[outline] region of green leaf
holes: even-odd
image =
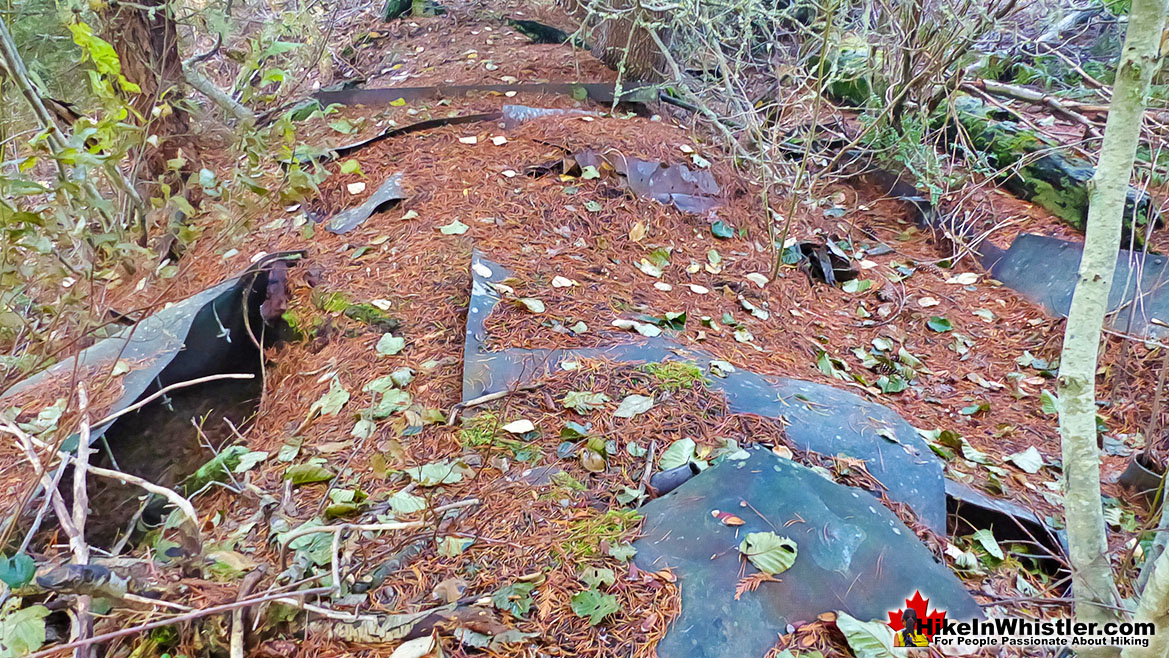
[[[404,348],[405,342],[404,337],[400,337],[387,333],[381,337],[375,346],[375,350],[379,355],[386,356],[396,355]]]
[[[343,174],[354,174],[365,175],[359,163],[356,159],[349,159],[342,163],[340,167],[340,172]]]
[[[517,298],[516,301],[523,305],[528,311],[535,314],[539,314],[545,312],[546,308],[544,303],[539,299],[527,297]]]
[[[734,237],[734,228],[720,220],[715,222],[711,226],[711,232],[714,237],[722,239],[728,239]]]
[[[740,552],[747,557],[756,568],[770,575],[775,575],[789,569],[795,562],[798,551],[796,542],[788,538],[777,535],[772,531],[750,533],[744,538],[739,547]]]
[[[585,180],[596,179],[600,178],[600,174],[596,167],[592,165],[588,165],[583,167],[582,168],[581,178]]]
[[[614,416],[620,418],[631,418],[635,416],[646,412],[654,406],[654,398],[650,396],[644,396],[636,394],[631,394],[624,399],[614,413]]]
[[[469,226],[456,219],[455,219],[446,225],[439,227],[440,232],[445,235],[460,235],[465,233],[469,230]]]
[[[0,552],[0,579],[12,589],[19,588],[31,582],[36,570],[35,560],[22,552],[9,557]]]
[[[375,418],[384,418],[394,413],[404,410],[410,406],[412,400],[411,396],[408,392],[397,389],[390,389],[384,393],[377,405],[375,405],[371,412]]]
[[[591,625],[595,626],[607,616],[616,612],[620,609],[615,596],[608,594],[603,594],[595,590],[591,589],[577,593],[571,597],[571,606],[574,613],[581,617],[587,617]]]
[[[535,583],[527,582],[517,582],[503,587],[495,591],[491,597],[493,605],[499,610],[509,612],[520,619],[527,615],[533,603],[531,594],[535,587]]]
[[[932,316],[927,322],[928,328],[935,332],[941,333],[950,332],[953,328],[952,323],[947,318],[939,316]]]
[[[350,400],[350,393],[342,386],[337,377],[332,377],[330,385],[330,389],[319,399],[311,405],[309,412],[310,416],[314,411],[318,412],[322,415],[335,415]]]
[[[991,408],[990,403],[986,401],[981,401],[965,407],[960,410],[960,414],[969,416],[977,414],[981,412],[988,412]]]
[[[290,467],[285,471],[284,479],[290,480],[294,486],[304,484],[328,481],[334,477],[334,473],[323,465],[307,463]]]
[[[462,481],[464,477],[463,471],[465,467],[458,463],[452,463],[449,459],[433,462],[420,466],[406,469],[405,472],[421,486],[431,487],[446,484],[452,484]]]
[[[609,547],[608,555],[625,564],[636,555],[637,549],[633,547],[631,543],[627,542],[622,542]]]
[[[1006,457],[1006,460],[1011,462],[1027,473],[1034,474],[1041,470],[1045,463],[1042,455],[1034,446],[1030,446],[1026,450],[1012,454]]]
[[[437,540],[438,554],[443,557],[455,557],[461,554],[473,543],[474,539],[449,536],[447,536]]]
[[[283,462],[290,462],[294,460],[299,453],[303,441],[303,437],[296,436],[288,439],[281,447],[277,455],[277,460]]]
[[[598,202],[593,200],[589,200],[584,203],[586,209],[591,212],[598,212],[602,209],[602,205]]]
[[[569,420],[560,431],[560,438],[568,440],[576,440],[589,435],[589,429],[578,423]]]
[[[1059,413],[1058,398],[1052,393],[1046,389],[1041,392],[1040,396],[1042,412],[1046,415],[1055,415]]]
[[[664,471],[679,467],[688,463],[694,459],[696,452],[696,445],[693,439],[689,438],[683,438],[674,441],[662,454],[659,460],[659,468]]]
[[[0,639],[2,643],[0,650],[0,656],[22,656],[39,650],[46,642],[46,631],[45,618],[51,613],[44,605],[34,605],[19,609],[20,599],[12,597],[6,605],[0,620]]]
[[[892,649],[894,642],[894,632],[888,624],[877,620],[866,622],[860,621],[843,611],[838,611],[836,625],[845,637],[856,658],[900,658]]]
[[[890,376],[882,376],[877,380],[876,385],[885,393],[898,393],[904,391],[908,385],[904,378],[899,375],[894,375]]]
[[[601,586],[612,586],[615,582],[615,574],[613,569],[593,567],[586,567],[579,572],[578,577],[585,585],[594,590],[599,590]]]
[[[268,458],[270,453],[265,451],[250,451],[241,455],[238,463],[232,471],[238,474],[243,473],[251,469]]]
[[[426,499],[403,490],[401,490],[390,496],[387,501],[392,511],[396,514],[407,514],[417,512],[426,508]]]
[[[572,409],[583,415],[598,408],[610,400],[605,393],[597,393],[585,391],[571,391],[564,396],[563,405],[567,408]]]
[[[872,286],[872,281],[865,279],[853,279],[842,283],[842,291],[850,293],[860,293],[869,290]]]
[[[1006,557],[990,529],[982,528],[973,533],[972,538],[976,541],[992,556],[1000,560]]]

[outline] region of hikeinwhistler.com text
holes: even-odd
[[[1131,646],[1148,647],[1156,629],[1154,623],[1140,622],[1084,622],[1071,619],[1033,620],[1018,618],[998,618],[989,620],[953,621],[948,619],[936,629],[931,643],[940,646],[977,647],[999,646],[1066,647],[1085,647],[1100,646],[1123,647]]]

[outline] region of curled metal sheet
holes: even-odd
[[[374,214],[386,210],[397,202],[406,198],[401,185],[403,173],[395,173],[390,176],[365,202],[358,206],[346,210],[336,215],[327,222],[325,226],[326,230],[336,234],[344,234],[359,226]]]
[[[867,470],[885,487],[890,498],[908,504],[926,525],[939,532],[945,532],[946,510],[942,464],[915,429],[895,411],[838,388],[803,380],[765,376],[739,368],[725,377],[711,377],[710,388],[725,392],[730,410],[786,420],[786,436],[802,449],[829,455],[842,453],[865,461]],[[491,284],[512,275],[506,269],[475,252],[472,257],[472,294],[469,308],[464,353],[463,400],[469,400],[488,393],[507,390],[521,381],[537,378],[567,359],[601,357],[620,362],[690,361],[709,372],[712,355],[660,337],[640,342],[618,342],[596,348],[561,350],[512,349],[489,353],[482,348],[487,339],[484,321],[500,298]]]
[[[994,278],[1056,315],[1066,317],[1070,308],[1072,296],[1079,274],[1079,266],[1083,247],[1082,243],[1033,234],[1020,234],[1007,250],[991,249],[985,251],[982,262]],[[1162,338],[1169,335],[1169,260],[1165,256],[1120,250],[1108,302],[1108,325],[1120,332],[1143,337]]]

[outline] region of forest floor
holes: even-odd
[[[616,550],[637,537],[640,523],[621,493],[637,488],[647,467],[643,449],[691,437],[702,454],[715,454],[724,439],[791,449],[781,421],[728,411],[722,394],[701,385],[671,391],[632,365],[593,360],[536,377],[542,386],[468,409],[462,423],[441,422],[462,398],[464,345],[475,251],[511,271],[514,295],[541,304],[500,303],[486,320],[489,349],[592,347],[640,338],[612,322],[684,311],[687,320],[666,334],[741,369],[833,385],[894,410],[920,430],[950,430],[987,457],[984,464],[957,456],[945,462],[946,475],[1028,508],[1060,527],[1060,441],[1055,416],[1044,411],[1041,392],[1055,390],[1052,365],[1059,358],[1063,322],[989,278],[972,257],[954,260],[936,235],[917,224],[912,207],[856,179],[845,179],[797,203],[791,235],[800,241],[843,243],[864,285],[832,287],[789,265],[771,279],[773,256],[759,193],[685,111],[654,106],[640,113],[561,95],[476,93],[377,106],[345,106],[301,126],[303,142],[332,148],[418,121],[502,110],[504,104],[583,110],[588,114],[552,114],[504,128],[498,121],[441,126],[385,139],[325,165],[333,170],[315,198],[236,220],[227,230],[217,218],[178,263],[180,276],[138,287],[135,278],[102,293],[114,309],[160,308],[238,274],[265,253],[305,252],[288,276],[288,313],[306,335],[267,347],[258,409],[232,440],[265,457],[240,474],[241,489],[213,488],[193,500],[215,569],[167,582],[167,599],[202,608],[235,600],[239,578],[264,565],[259,592],[286,568],[273,537],[333,510],[353,522],[423,521],[417,529],[348,536],[332,559],[343,580],[367,583],[380,565],[393,564],[362,597],[321,598],[315,603],[340,610],[400,615],[512,589],[511,601],[532,605],[523,615],[505,605],[453,623],[491,638],[516,629],[516,643],[477,649],[445,632],[439,636],[447,655],[650,656],[682,604],[674,574],[641,572]],[[566,27],[574,23],[556,8],[504,1],[447,5],[446,15],[381,22],[378,6],[337,18],[334,48],[365,34],[353,61],[370,76],[364,87],[614,81],[617,76],[588,53],[566,45],[536,45],[499,18],[506,15]],[[1135,575],[1135,538],[1151,524],[1146,508],[1114,483],[1150,419],[1156,372],[1145,345],[1108,337],[1102,353],[1099,395],[1110,448],[1102,453],[1104,493],[1115,500],[1109,537],[1114,563],[1127,579]],[[971,536],[939,536],[915,524],[914,528],[989,610],[1038,617],[1062,613],[1067,584],[1017,559],[996,560]],[[571,157],[589,150],[613,162],[630,156],[711,171],[721,204],[708,213],[694,214],[631,194],[612,170],[573,170]],[[977,192],[972,212],[1004,227],[989,238],[1005,248],[1020,231],[1077,239],[1059,220],[988,185]],[[393,650],[303,624],[295,635],[268,634],[251,655],[376,655]],[[617,610],[596,626],[572,610],[582,567],[614,570]],[[315,223],[364,202],[390,175],[402,173],[405,200],[340,236]],[[916,378],[901,392],[883,392],[874,383],[885,372],[866,368],[854,350],[887,344],[917,357]],[[370,431],[357,416],[383,398],[369,383],[406,368],[412,373],[401,408]],[[776,646],[839,653],[844,645],[829,618],[794,625]],[[621,448],[595,463],[557,456],[569,420]],[[400,349],[384,350],[386,332],[343,314],[349,304],[372,305],[399,322]],[[7,445],[1,449],[5,501],[16,501],[32,479],[20,453]],[[227,617],[220,633],[181,634],[171,653],[202,655],[227,646]],[[610,400],[585,415],[567,410],[561,400],[569,391],[605,392]],[[636,419],[612,416],[618,402],[633,393],[656,396],[657,405]],[[117,397],[117,382],[99,376],[88,381],[94,415]],[[405,471],[434,464],[456,465],[441,487],[425,487]],[[290,465],[323,466],[332,481],[297,483],[285,478]],[[61,392],[46,391],[19,401],[25,417],[34,416]],[[347,393],[339,413],[312,412],[338,385]],[[1036,448],[1044,464],[1030,473],[1006,458]],[[118,611],[122,627],[158,618],[157,610]],[[527,469],[550,464],[565,474],[534,484]],[[511,438],[503,426],[529,420],[536,433]],[[443,518],[433,508],[470,499],[479,502]],[[965,550],[979,556],[978,566],[954,564]],[[716,221],[734,228],[728,238],[713,235]],[[68,553],[59,536],[43,550]],[[215,154],[203,153],[204,166],[215,168]]]

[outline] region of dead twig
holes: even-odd
[[[225,373],[198,378],[187,381],[174,383],[163,388],[138,402],[107,416],[94,424],[94,429],[99,428],[113,421],[122,416],[137,410],[173,390],[218,380],[227,379],[254,379],[255,375],[248,373]]]
[[[289,597],[289,593],[279,593],[259,596],[254,598],[192,611],[181,615],[91,637],[84,640],[77,640],[30,654],[25,658],[44,658],[69,649],[101,643],[167,626],[173,625],[258,604]],[[332,591],[332,587],[318,587],[294,593],[295,596],[307,596],[326,593]]]
[[[76,532],[68,537],[75,564],[86,566],[89,562],[89,549],[84,536],[88,512],[87,477],[89,468],[90,440],[90,430],[88,418],[88,397],[83,383],[78,382],[77,391],[80,417],[78,446],[74,460],[73,503],[73,524]],[[76,613],[75,636],[77,640],[84,640],[92,636],[92,618],[90,612],[91,596],[83,594],[76,597]],[[93,648],[89,645],[79,645],[74,652],[75,658],[90,658]]]
[[[230,658],[243,658],[245,646],[245,609],[241,606],[232,612],[230,644]],[[246,575],[241,583],[237,597],[237,602],[247,598],[266,572],[265,565],[261,565]]]
[[[447,426],[450,427],[454,425],[460,412],[465,409],[477,406],[501,399],[516,393],[523,391],[535,390],[538,386],[529,384],[510,389],[487,394],[468,401],[457,403],[451,407],[448,413]]]
[[[361,532],[372,532],[411,529],[426,526],[429,521],[415,521],[372,524],[360,524],[346,523],[330,526],[317,526],[296,528],[288,533],[284,538],[280,552],[280,570],[286,568],[287,548],[295,539],[312,534],[321,533],[336,533],[334,541],[334,551],[337,551],[337,539],[343,531],[354,530]],[[472,498],[434,508],[433,513],[438,513],[470,506],[478,505],[480,500]]]

